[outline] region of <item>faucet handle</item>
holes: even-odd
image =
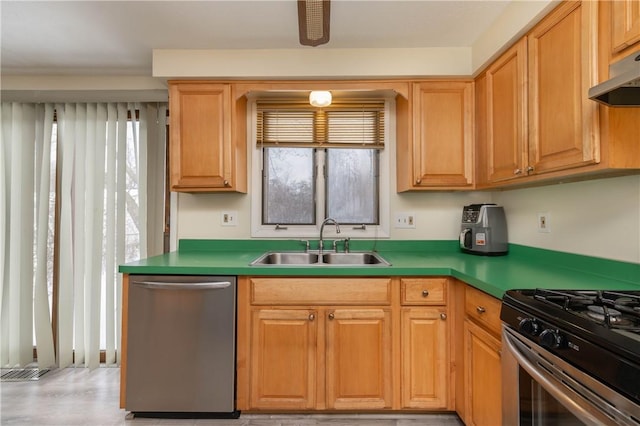
[[[350,241],[350,237],[346,237],[344,240],[344,251],[345,253],[349,253],[350,251],[350,246],[349,248]]]
[[[300,240],[301,243],[305,244],[305,250],[307,253],[310,249],[310,241],[308,240]]]

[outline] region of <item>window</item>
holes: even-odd
[[[261,190],[252,192],[252,237],[317,238],[320,223],[327,217],[333,218],[342,225],[353,225],[342,229],[344,237],[388,237],[388,212],[381,207],[388,205],[388,154],[384,146],[388,139],[387,110],[391,101],[377,99],[340,101],[322,110],[298,101],[255,101],[253,105],[252,123],[253,135],[249,143],[253,158],[252,171],[252,186]]]

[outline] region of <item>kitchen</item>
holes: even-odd
[[[484,191],[440,191],[397,193],[395,178],[398,172],[394,152],[390,148],[388,194],[389,214],[408,212],[414,215],[415,228],[405,229],[389,227],[390,239],[407,240],[455,240],[460,230],[460,211],[462,206],[475,203],[492,202],[504,206],[509,221],[509,242],[514,244],[596,257],[637,264],[640,259],[640,232],[639,228],[640,206],[640,181],[636,175],[582,181],[508,190]],[[175,212],[171,229],[174,234],[171,242],[184,239],[250,239],[251,201],[248,195],[229,193],[207,194],[178,193],[173,195]],[[215,69],[202,73],[211,63],[197,61],[199,52],[160,52],[154,53],[154,74],[182,78],[186,76],[216,76]],[[329,66],[331,75],[367,75],[366,71],[358,69],[357,65],[350,64],[350,71],[344,66]],[[218,218],[225,212],[237,212],[237,226],[223,226]],[[266,76],[287,75],[282,70],[283,64],[277,63],[271,68],[264,66]],[[542,213],[545,217],[549,232],[538,232],[538,217]],[[193,63],[193,70],[177,70],[169,65]],[[445,74],[469,75],[473,72],[455,72],[452,66]],[[515,32],[528,24],[526,19]],[[403,74],[396,71],[388,71],[390,75]],[[429,71],[423,72],[418,75],[430,75]],[[311,71],[323,75],[322,70]],[[483,64],[487,57],[478,61]],[[513,35],[502,36],[510,39]],[[3,77],[3,87],[7,79]],[[432,73],[441,75],[442,71]],[[13,79],[16,84],[21,81]]]

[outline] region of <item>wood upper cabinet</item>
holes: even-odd
[[[193,192],[231,191],[246,192],[247,183],[246,148],[246,98],[235,99],[231,84],[200,81],[169,81],[170,134],[170,170],[172,191]]]
[[[599,161],[599,123],[596,103],[588,99],[588,89],[597,83],[597,2],[564,2],[540,22],[528,35],[528,74],[529,142],[527,171],[537,174],[591,164]]]
[[[624,52],[632,52],[636,47],[640,47],[640,0],[616,0],[610,2],[611,6],[611,51],[612,55]]]
[[[500,186],[584,175],[618,166],[608,162],[607,147],[602,147],[599,109],[598,104],[588,98],[588,89],[598,83],[598,32],[599,2],[565,1],[556,8],[527,34],[490,65],[477,81],[477,115],[482,122],[477,123],[476,129],[479,148],[478,163],[478,186]]]
[[[487,69],[485,79],[485,89],[486,127],[486,147],[487,153],[485,161],[488,168],[488,181],[497,182],[517,178],[526,170],[528,158],[527,151],[528,144],[526,68],[527,46],[525,37],[515,44]]]
[[[470,189],[473,184],[473,107],[474,87],[472,81],[428,81],[412,83],[409,99],[398,98],[396,105],[397,119],[397,192],[426,189]]]

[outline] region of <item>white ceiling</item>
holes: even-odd
[[[134,75],[149,76],[152,72],[152,49],[293,49],[440,47],[469,47],[489,28],[512,0],[439,1],[423,0],[404,1],[378,0],[333,0],[331,4],[331,36],[328,44],[316,48],[300,46],[298,39],[296,0],[124,1],[31,1],[1,0],[0,5],[1,74],[118,75]]]

